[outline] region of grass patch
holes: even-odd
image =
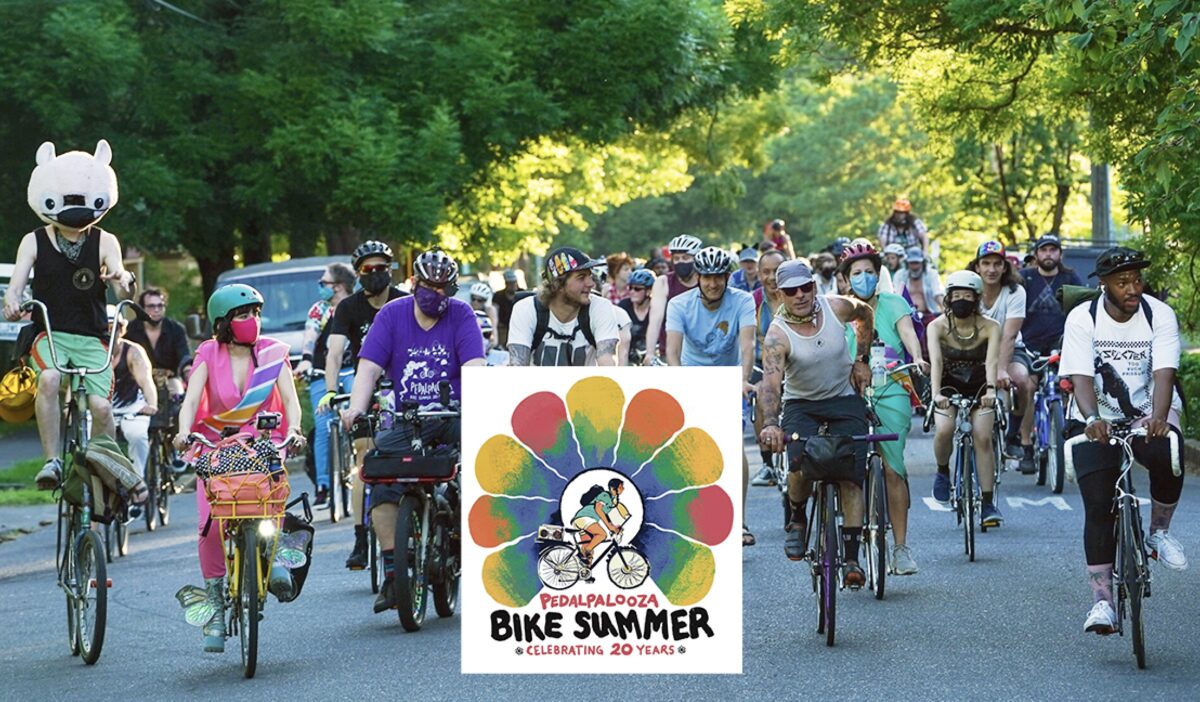
[[[16,462],[8,468],[0,471],[0,483],[7,484],[21,484],[21,488],[12,490],[8,489],[0,489],[0,506],[36,505],[41,504],[54,504],[56,500],[54,491],[43,491],[37,489],[34,480],[44,461],[40,457]]]
[[[14,434],[31,432],[36,434],[37,426],[35,420],[31,419],[29,421],[15,424],[7,422],[0,421],[0,438],[6,437]]]

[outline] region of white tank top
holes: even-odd
[[[846,340],[845,326],[836,316],[824,296],[817,295],[817,300],[821,306],[820,325],[816,334],[812,336],[803,336],[794,331],[782,318],[777,316],[771,323],[782,329],[788,337],[791,349],[784,373],[783,399],[822,400],[856,394],[849,379],[853,363]]]

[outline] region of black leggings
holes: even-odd
[[[1119,469],[1114,467],[1095,470],[1079,477],[1078,484],[1085,511],[1084,548],[1088,566],[1113,563],[1116,549],[1114,504],[1115,484],[1119,475]],[[1183,483],[1183,475],[1175,476],[1172,471],[1167,439],[1158,439],[1148,448],[1140,441],[1135,442],[1135,455],[1140,463],[1147,466],[1150,478],[1150,493],[1153,500],[1165,504],[1175,504],[1180,499]]]

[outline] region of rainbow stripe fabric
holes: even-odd
[[[219,433],[228,428],[240,428],[252,419],[269,398],[280,373],[283,369],[289,350],[286,344],[277,342],[269,346],[256,350],[258,364],[247,383],[247,389],[236,406],[224,412],[214,415],[203,420],[205,425]]]

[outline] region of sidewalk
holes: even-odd
[[[10,506],[0,507],[0,544],[16,539],[23,535],[31,533],[43,527],[53,525],[57,516],[57,505],[53,504],[29,506]]]

